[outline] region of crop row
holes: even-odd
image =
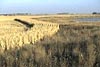
[[[0,51],[2,52],[6,50],[9,50],[11,48],[16,48],[17,46],[17,48],[21,47],[25,45],[33,44],[41,39],[45,36],[49,36],[54,34],[58,31],[59,27],[59,25],[57,24],[53,25],[55,24],[52,25],[40,24],[35,24],[34,27],[27,31],[25,31],[19,32],[20,29],[18,29],[17,28],[16,33],[13,33],[11,32],[15,30],[8,30],[11,31],[10,34],[5,34],[6,35],[0,36]],[[5,32],[7,33],[9,31]],[[16,29],[15,27],[14,29]]]

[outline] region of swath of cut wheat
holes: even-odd
[[[27,31],[23,31],[25,30],[25,26],[24,28],[23,25],[19,25],[15,23],[9,23],[11,22],[6,23],[2,22],[4,23],[0,23],[0,49],[2,52],[6,50],[8,50],[12,48],[17,48],[15,47],[19,48],[25,45],[28,45],[33,44],[41,39],[45,36],[50,36],[56,33],[59,29],[59,25],[58,24],[48,23],[42,23],[42,21],[37,21],[35,20],[33,21],[38,23],[34,23],[34,27]]]

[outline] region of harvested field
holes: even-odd
[[[56,33],[59,28],[59,25],[56,24],[51,26],[47,25],[39,24],[35,24],[34,27],[30,28],[32,29],[27,29],[27,26],[25,26],[29,24],[27,23],[22,24],[22,22],[16,21],[12,20],[14,21],[7,21],[7,24],[6,21],[4,23],[2,20],[0,24],[2,25],[0,29],[1,32],[0,35],[1,33],[0,38],[0,46],[2,47],[0,47],[2,51],[0,52],[3,52],[10,49],[11,48],[12,49],[13,48],[17,48],[15,47],[19,48],[23,46],[25,45],[23,44],[33,44],[45,36],[48,36],[53,34]],[[48,32],[51,31],[51,33]]]
[[[1,16],[0,19],[0,67],[100,67],[100,24],[99,22],[93,23],[77,23],[77,22],[72,20],[73,18],[82,17],[97,17],[99,16],[85,15],[81,15],[83,16],[77,15],[45,15],[43,16]],[[20,23],[19,21],[15,21],[16,18],[20,20],[22,22],[28,22],[26,23]],[[30,28],[26,25],[30,25],[29,26],[32,24],[34,25]]]

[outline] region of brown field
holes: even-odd
[[[0,16],[0,67],[100,67],[100,22],[93,22],[95,23],[89,22],[90,23],[84,22],[79,22],[72,19],[83,17],[100,17],[99,15],[43,15],[41,16]],[[29,23],[24,25],[22,22],[22,21],[24,22]],[[32,24],[34,25],[31,27],[28,25],[29,24]],[[21,21],[17,21],[14,19],[17,19],[21,20]]]

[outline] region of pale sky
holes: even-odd
[[[100,0],[0,0],[0,13],[31,13],[35,14],[48,13],[60,13],[64,12],[73,13],[89,13],[96,12],[100,12]]]

